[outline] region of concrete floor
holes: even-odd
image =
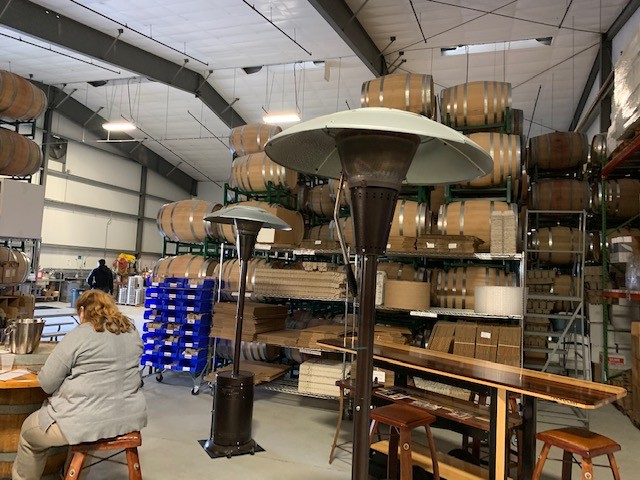
[[[161,384],[152,376],[145,379],[144,391],[149,411],[149,425],[143,432],[143,445],[140,450],[143,479],[148,480],[175,480],[201,478],[214,478],[253,480],[287,480],[291,479],[328,480],[350,478],[350,454],[339,451],[332,465],[328,465],[328,455],[337,419],[337,401],[319,400],[272,392],[257,387],[255,396],[253,430],[254,439],[267,451],[242,457],[210,459],[196,441],[209,437],[212,399],[207,390],[196,396],[191,395],[191,380],[187,375],[168,372]],[[622,445],[622,450],[616,456],[623,480],[639,478],[640,456],[636,450],[640,445],[640,430],[636,429],[625,416],[610,405],[590,413],[591,429],[614,439]],[[105,462],[92,468],[86,478],[90,480],[115,480],[127,478],[126,467],[110,462]],[[446,452],[460,445],[459,436],[445,431],[435,430],[434,435],[438,449]],[[560,462],[547,461],[544,479],[560,479]],[[141,330],[143,308],[123,307],[123,311],[133,319]],[[613,478],[607,469],[596,468],[595,478]],[[351,423],[344,421],[342,439],[348,440]],[[556,427],[539,421],[538,431]],[[580,478],[579,467],[574,466],[574,478]],[[556,450],[555,459],[560,456]]]

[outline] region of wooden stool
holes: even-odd
[[[351,442],[340,444],[338,443],[344,412],[345,391],[355,390],[355,382],[351,379],[342,379],[336,381],[336,386],[338,386],[340,391],[339,396],[339,417],[329,457],[329,463],[331,464],[334,459],[334,456],[336,448],[347,451],[349,451],[343,446]],[[384,385],[375,381],[372,385],[372,389],[380,388]]]
[[[536,438],[545,443],[540,455],[533,475],[532,480],[539,480],[551,446],[555,446],[564,449],[562,475],[562,480],[571,480],[572,454],[581,455],[582,480],[592,480],[594,476],[592,458],[607,454],[612,472],[615,480],[620,480],[620,474],[613,453],[622,449],[620,445],[605,436],[577,427],[569,427],[537,433]]]
[[[78,478],[83,467],[84,461],[91,451],[122,450],[126,452],[126,456],[129,475],[129,480],[142,480],[141,472],[137,447],[141,446],[141,433],[136,431],[117,437],[99,440],[95,442],[85,443],[70,446],[69,450],[73,455],[71,462],[64,480],[73,480]]]
[[[424,426],[426,433],[433,465],[433,480],[439,480],[439,469],[434,441],[430,428],[430,424],[436,421],[436,417],[422,410],[405,404],[396,403],[372,409],[371,414],[372,422],[370,432],[370,442],[373,442],[373,437],[377,432],[380,423],[390,426],[389,452],[387,468],[387,477],[391,479],[397,479],[398,439],[400,446],[400,480],[412,480],[412,448],[411,431],[416,428]]]

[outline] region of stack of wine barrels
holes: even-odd
[[[158,230],[162,236],[172,241],[188,243],[201,243],[208,239],[221,239],[225,237],[220,230],[220,224],[207,221],[204,220],[204,216],[222,208],[221,204],[216,204],[200,200],[183,200],[163,205],[158,212],[156,219]]]
[[[548,265],[555,266],[568,266],[573,264],[579,254],[571,252],[585,252],[585,260],[600,261],[600,236],[594,233],[586,234],[584,249],[582,243],[582,231],[576,228],[564,226],[553,226],[540,228],[531,232],[530,239],[530,246],[533,251],[532,258],[537,259]]]
[[[432,296],[439,307],[452,308],[473,309],[475,305],[475,287],[480,286],[517,286],[517,276],[513,274],[508,274],[499,268],[479,267],[474,266],[470,267],[460,267],[452,268],[446,271],[440,270],[433,273],[432,282]]]
[[[408,111],[420,114],[435,120],[436,109],[434,83],[431,75],[411,73],[385,75],[363,83],[361,90],[361,107],[385,107]]]
[[[222,285],[222,289],[228,291],[237,292],[239,288],[240,270],[240,263],[238,259],[225,260],[221,265],[216,265],[213,274],[214,278],[221,278]],[[252,292],[255,285],[255,273],[257,269],[264,268],[271,268],[272,264],[267,263],[265,259],[257,258],[253,258],[248,262],[247,269],[247,275],[246,292]]]
[[[20,76],[0,69],[0,117],[14,119],[20,121],[31,121],[40,116],[47,109],[47,99],[44,92],[27,80]],[[0,175],[27,176],[37,172],[42,163],[42,151],[36,143],[16,132],[5,129],[0,129]]]
[[[173,277],[177,277],[198,279],[214,277],[219,261],[199,255],[178,255],[164,257],[157,261],[152,270],[152,277],[154,281],[161,281],[165,278]]]
[[[640,212],[640,180],[631,178],[615,179],[605,181],[604,192],[601,182],[593,186],[592,203],[595,212],[601,212],[604,199],[606,200],[607,217],[619,220],[625,220],[637,216]]]
[[[8,285],[15,285],[26,282],[31,266],[31,261],[24,252],[4,246],[0,246],[0,269],[2,272],[2,283]]]

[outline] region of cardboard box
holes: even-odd
[[[454,345],[453,354],[471,358],[475,357],[477,325],[463,322],[458,322],[455,327]]]
[[[499,327],[495,326],[489,326],[479,325],[477,329],[476,340],[476,349],[475,358],[495,362],[497,357],[498,342],[499,336]]]
[[[386,280],[384,290],[384,306],[393,308],[397,308],[411,310],[427,310],[430,306],[430,283],[396,280]]]

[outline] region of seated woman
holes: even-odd
[[[119,311],[112,297],[101,290],[91,290],[82,294],[75,303],[81,324],[66,335],[49,356],[38,377],[42,389],[50,395],[41,408],[29,416],[22,426],[18,450],[12,472],[12,480],[40,480],[50,447],[94,441],[140,430],[147,422],[146,402],[141,389],[141,379],[138,367],[143,346],[140,336],[132,322]]]

